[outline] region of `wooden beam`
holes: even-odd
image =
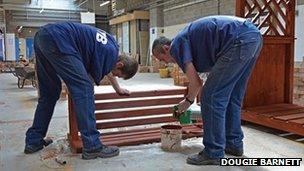
[[[110,26],[111,25],[118,24],[125,22],[134,20],[138,19],[142,19],[149,20],[149,12],[147,11],[134,11],[133,13],[129,13],[125,15],[117,17],[114,18],[109,21]]]
[[[154,96],[152,97],[157,96],[176,95],[185,95],[187,92],[187,88],[185,87],[177,87],[179,88],[170,89],[166,89],[150,90],[131,92],[132,93],[128,96],[121,96],[114,92],[104,93],[95,93],[95,100],[99,100],[114,99],[132,98]]]
[[[178,121],[176,119],[170,116],[167,116],[163,117],[151,118],[137,119],[118,121],[112,121],[104,122],[100,123],[100,122],[96,124],[96,128],[99,129],[116,128],[122,127],[143,125],[152,124],[161,123],[174,122]]]
[[[176,105],[185,98],[183,97],[164,97],[166,98],[152,99],[137,99],[125,101],[116,101],[110,102],[112,101],[106,102],[95,102],[95,104],[96,110],[115,109],[125,108],[138,107],[156,106],[161,105],[166,105],[171,104]]]

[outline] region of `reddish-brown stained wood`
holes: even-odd
[[[137,145],[146,143],[159,142],[160,142],[160,128],[147,128],[150,130],[146,131],[146,133],[144,129],[135,130],[131,130],[134,132],[129,131],[129,133],[124,136],[118,137],[125,131],[121,132],[121,131],[117,132],[113,132],[113,135],[108,134],[108,138],[104,138],[102,135],[100,138],[102,143],[106,145],[114,145],[118,146]],[[201,128],[194,125],[184,125],[186,126],[182,126],[185,132],[189,131],[192,133],[184,134],[183,134],[182,138],[184,139],[194,137],[201,137],[202,135],[202,130]],[[74,151],[78,153],[82,152],[82,143],[81,139],[78,139],[78,140],[71,142],[71,146]],[[135,132],[139,130],[139,133]]]
[[[108,102],[101,102],[95,103],[96,109],[97,110],[112,109],[137,107],[151,106],[162,105],[173,104],[177,104],[185,98],[183,97],[166,97],[168,98],[152,99],[139,99],[127,101]]]
[[[241,17],[243,17],[245,14],[244,10],[245,12],[245,1],[241,0],[237,0],[236,3],[236,8],[235,15]]]
[[[69,117],[68,115],[69,121],[69,136],[72,142],[73,141],[79,139],[78,133],[78,129],[77,125],[76,116],[74,109],[72,100],[70,96],[68,98],[68,109],[69,115],[68,113]]]
[[[286,122],[286,121],[279,120],[268,117],[266,117],[262,115],[256,115],[256,112],[244,111],[241,116],[243,120],[266,126],[272,128],[273,128],[284,131],[293,133],[304,136],[304,128],[302,124],[296,123],[297,121],[293,123],[290,121]]]
[[[136,129],[126,130],[111,132],[106,132],[101,134],[102,137],[106,136],[110,136],[123,135],[130,133],[138,133],[151,131],[155,131],[155,130],[159,131],[160,129],[159,125],[158,127],[151,127],[143,129],[139,129],[139,128]],[[182,128],[183,130],[194,129],[200,129],[201,131],[202,127],[202,123],[195,123],[197,124],[183,125],[182,124]]]
[[[290,120],[287,122],[291,123],[295,123],[301,125],[302,125],[302,129],[304,129],[304,124],[303,126],[304,122],[304,118],[301,118],[299,119]]]
[[[172,117],[159,117],[157,118],[153,118],[137,119],[121,121],[112,121],[101,123],[97,123],[96,125],[97,129],[115,128],[121,127],[132,126],[143,125],[150,124],[161,123],[172,122],[176,121],[176,119]]]
[[[262,106],[270,104],[285,103],[292,103],[293,87],[293,70],[294,62],[293,58],[294,48],[294,35],[295,1],[290,1],[286,2],[273,0],[263,0],[258,2],[257,0],[243,0],[245,1],[238,0],[236,3],[236,14],[241,17],[250,16],[254,14],[253,22],[256,22],[262,16],[263,21],[258,22],[262,28],[267,22],[271,34],[275,34],[277,36],[264,35],[264,44],[261,53],[249,82],[244,102],[244,107],[249,107]],[[284,5],[284,9],[280,8],[279,4]],[[278,30],[282,31],[280,34]]]
[[[284,66],[285,60],[285,51],[286,49],[284,44],[276,45],[264,45],[260,56],[258,59],[254,70],[249,81],[244,102],[244,107],[251,107],[268,105],[273,104],[284,103],[285,99],[284,100],[285,94],[285,64]],[[276,51],[272,51],[272,49],[276,49]]]
[[[270,117],[284,116],[300,113],[304,113],[304,108],[299,108],[301,109],[290,109],[282,111],[275,111],[264,113],[259,113],[259,115],[266,115]]]
[[[135,145],[143,143],[149,143],[159,141],[160,137],[160,130],[159,126],[155,128],[143,128],[139,130],[133,129],[126,131],[113,131],[112,128],[126,127],[131,128],[134,126],[143,125],[147,125],[162,123],[174,122],[177,120],[171,116],[164,116],[163,114],[172,114],[172,106],[183,100],[186,92],[186,88],[175,88],[173,89],[140,91],[132,92],[132,96],[119,96],[114,93],[100,93],[95,95],[95,102],[96,110],[95,116],[97,121],[96,125],[97,129],[105,129],[110,128],[110,132],[104,133],[101,134],[101,139],[103,143],[107,145],[111,144],[116,145]],[[81,141],[79,138],[77,129],[75,129],[74,134],[75,139],[69,134],[69,140],[74,151],[80,152],[82,146]],[[190,129],[190,125],[184,127],[191,133],[186,137],[201,136],[202,129],[194,125]],[[70,114],[73,112],[72,103],[68,103],[70,104],[69,110]],[[75,120],[70,126],[76,127]],[[133,118],[136,117],[142,117],[147,116],[146,118]],[[68,116],[73,118],[72,114]]]
[[[130,96],[121,96],[116,93],[112,92],[113,93],[107,93],[95,94],[95,99],[98,100],[115,99],[131,98],[140,97],[160,96],[171,95],[184,95],[186,92],[186,88],[184,87],[180,87],[182,88],[174,89],[165,89],[153,90],[141,91],[131,92]]]
[[[100,112],[96,112],[96,120],[107,119],[120,118],[135,117],[142,116],[146,116],[162,114],[168,114],[172,113],[172,109],[174,105],[171,105],[171,107],[164,107],[158,108],[160,107],[154,107],[142,109],[131,109],[122,111],[118,111]]]
[[[149,135],[153,133],[160,133],[160,129],[159,128],[155,128],[150,130],[144,129],[143,129],[136,131],[133,130],[133,131],[126,133],[113,134],[113,131],[111,134],[107,135],[102,135],[101,138],[103,141],[107,139],[120,138],[128,137],[136,135],[139,136],[137,135],[142,135],[149,134]]]
[[[297,106],[291,105],[293,106],[285,107],[278,108],[272,109],[272,108],[261,110],[263,111],[259,111],[255,110],[257,112],[259,112],[259,114],[266,114],[270,115],[272,113],[282,112],[286,112],[290,110],[304,109],[302,108],[304,107]]]
[[[275,117],[274,119],[277,119],[285,121],[296,119],[304,118],[304,113],[297,113],[299,114],[294,114],[282,116]]]

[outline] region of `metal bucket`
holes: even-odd
[[[161,127],[161,148],[166,151],[178,151],[181,149],[182,133],[182,127],[178,125],[164,125],[162,126]]]

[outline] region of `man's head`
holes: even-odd
[[[152,47],[152,52],[153,56],[157,58],[158,60],[163,61],[166,63],[175,62],[175,61],[171,55],[170,56],[171,40],[167,38],[162,36],[154,40]]]
[[[138,69],[138,63],[135,58],[133,58],[123,53],[118,56],[118,62],[117,62],[115,67],[112,71],[112,74],[115,76],[120,77],[118,78],[128,79],[132,78],[136,73]]]

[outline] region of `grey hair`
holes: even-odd
[[[154,40],[152,47],[152,53],[155,52],[161,53],[165,53],[163,49],[163,46],[166,45],[170,46],[170,45],[172,41],[170,39],[163,36],[160,37]]]
[[[129,79],[133,77],[137,72],[138,68],[138,63],[136,59],[124,53],[123,53],[118,56],[118,60],[122,62],[124,65],[122,69],[121,70],[122,74],[126,77],[123,79]]]

